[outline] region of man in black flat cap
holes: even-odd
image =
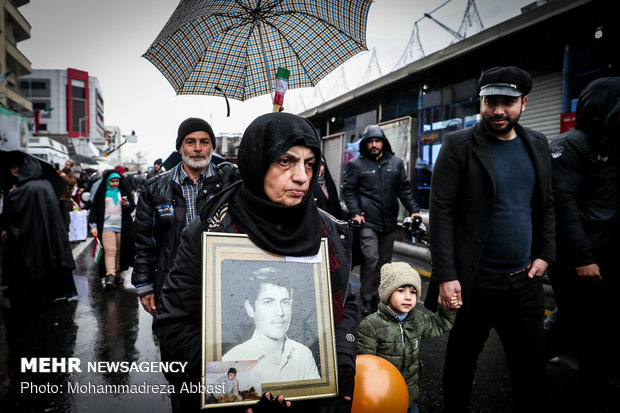
[[[439,303],[449,308],[461,308],[449,337],[443,378],[445,412],[467,412],[477,361],[491,328],[495,328],[504,346],[509,366],[516,411],[537,411],[544,408],[545,371],[544,340],[544,300],[542,276],[555,256],[554,214],[550,181],[549,148],[544,135],[521,126],[518,121],[525,108],[532,83],[528,73],[516,67],[495,67],[484,72],[478,82],[481,120],[472,127],[448,134],[445,138],[433,170],[430,203],[431,249],[433,260],[432,279],[424,305],[432,309]],[[449,299],[456,292],[459,304],[453,305]]]
[[[132,277],[132,283],[137,289],[141,304],[145,310],[154,315],[160,291],[164,280],[172,266],[182,230],[198,213],[199,208],[229,183],[236,181],[239,175],[235,166],[226,162],[216,166],[211,162],[211,155],[215,147],[214,133],[208,122],[198,118],[188,118],[179,125],[176,141],[176,148],[182,156],[182,162],[167,172],[157,175],[146,182],[142,188],[136,211],[135,227],[136,233],[136,252]]]

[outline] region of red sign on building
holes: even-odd
[[[569,112],[561,114],[561,122],[560,133],[563,133],[571,130],[574,129],[575,125],[576,112]]]
[[[67,68],[67,131],[70,137],[74,137],[89,136],[89,79],[88,72],[70,68]]]

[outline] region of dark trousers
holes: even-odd
[[[380,281],[380,270],[383,265],[391,261],[393,253],[393,249],[396,232],[395,231],[384,233],[368,228],[362,227],[360,231],[360,243],[362,255],[362,262],[360,268],[360,276],[361,282],[360,295],[364,303],[371,302],[374,298],[378,303],[378,289]]]
[[[443,376],[444,404],[446,412],[467,412],[478,358],[488,337],[491,328],[495,328],[503,344],[509,367],[514,399],[517,411],[523,412],[542,411],[544,407],[545,380],[544,332],[543,328],[544,314],[544,300],[543,283],[541,277],[528,278],[526,270],[514,275],[480,273],[475,280],[469,302],[465,302],[458,315],[449,337]]]
[[[549,355],[559,354],[577,347],[579,360],[579,384],[586,404],[591,407],[597,403],[601,406],[606,406],[612,391],[607,382],[608,376],[619,377],[620,359],[617,349],[616,331],[618,306],[617,294],[620,287],[620,245],[595,252],[594,258],[600,268],[603,282],[595,282],[576,276],[575,267],[569,264],[570,258],[561,256],[557,264],[549,269],[560,320],[557,331],[547,331],[547,344],[553,352]],[[550,336],[556,340],[549,340]]]
[[[67,232],[69,231],[70,227],[71,218],[70,217],[70,212],[73,208],[72,203],[71,201],[60,201],[60,205],[63,221],[65,225]]]

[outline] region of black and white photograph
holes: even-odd
[[[301,263],[223,260],[222,269],[226,276],[222,278],[222,343],[222,361],[241,360],[258,360],[258,366],[263,382],[275,382],[320,379],[317,365],[320,365],[316,317],[313,269],[312,265]]]
[[[329,316],[331,312],[331,298],[325,244],[315,257],[292,258],[269,254],[257,247],[245,236],[213,233],[205,233],[203,243],[205,254],[203,276],[205,322],[203,334],[204,339],[205,385],[209,384],[207,372],[220,362],[224,364],[244,363],[252,367],[251,373],[259,378],[263,391],[276,389],[291,398],[327,394],[335,388],[333,324]],[[227,395],[226,402],[246,402],[243,398],[232,400]],[[223,376],[225,368],[219,368],[218,373]],[[206,404],[217,402],[207,397]]]
[[[207,363],[205,371],[205,385],[204,390],[205,400],[205,404],[228,404],[243,401],[254,401],[259,400],[262,393],[260,379],[257,373],[256,367],[257,363],[252,361],[236,361],[232,362],[213,362]]]

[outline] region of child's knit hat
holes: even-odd
[[[421,280],[417,271],[412,268],[409,264],[402,262],[394,262],[383,265],[380,272],[381,274],[381,279],[379,287],[379,298],[386,306],[390,296],[396,289],[404,285],[412,285],[416,292],[418,299],[421,295]]]

